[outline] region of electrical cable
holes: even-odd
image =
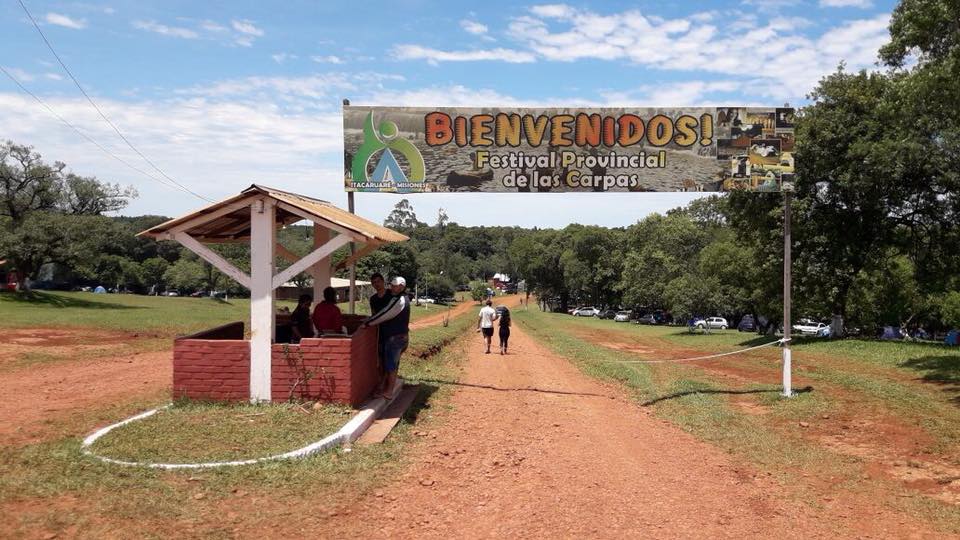
[[[170,189],[177,191],[181,191],[178,187],[152,175],[145,171],[139,168],[113,153],[108,149],[60,115],[48,104],[28,89],[1,65],[0,70],[17,85],[20,90],[31,97],[47,110],[51,115],[109,156],[131,169],[153,180]]]
[[[22,0],[17,0],[48,48],[61,66],[90,104],[98,113],[101,117],[131,149],[162,176],[186,192],[209,203],[214,201],[193,191],[169,176],[130,142],[119,129],[105,114],[87,93],[77,79],[72,73],[57,53]]]

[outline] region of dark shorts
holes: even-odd
[[[493,330],[495,330],[492,327],[488,328],[481,328],[481,331],[484,337],[492,337],[493,335]]]
[[[399,335],[391,336],[383,340],[382,345],[382,363],[384,371],[389,372],[393,372],[398,370],[400,358],[402,354],[408,347],[408,334],[401,334]]]

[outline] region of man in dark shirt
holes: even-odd
[[[310,313],[310,307],[312,303],[312,296],[308,294],[302,294],[299,298],[297,306],[291,315],[291,323],[292,343],[299,343],[302,338],[311,338],[315,335]]]
[[[364,322],[363,327],[380,326],[379,331],[380,348],[382,352],[381,360],[384,372],[384,376],[377,394],[387,398],[392,394],[396,383],[400,357],[407,348],[409,341],[410,300],[405,293],[405,278],[397,276],[391,280],[391,293],[389,303],[382,309],[374,314]]]
[[[386,289],[384,278],[382,274],[378,273],[374,273],[370,277],[371,284],[376,292],[369,298],[370,308],[370,313],[375,314],[384,308],[390,301],[391,295]]]

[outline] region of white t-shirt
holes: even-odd
[[[479,315],[480,322],[481,328],[493,328],[494,324],[493,323],[498,317],[495,309],[490,306],[485,306],[480,310]]]

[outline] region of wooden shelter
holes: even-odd
[[[249,289],[251,301],[249,353],[249,399],[255,402],[271,400],[271,360],[275,335],[274,291],[299,273],[306,271],[313,277],[314,298],[322,298],[322,290],[329,285],[332,271],[331,256],[337,249],[351,244],[352,254],[339,267],[353,266],[357,260],[385,244],[409,240],[406,236],[367,220],[324,201],[259,185],[252,185],[237,195],[139,233],[160,240],[175,240],[221,271]],[[278,243],[276,233],[279,228],[304,220],[311,221],[314,227],[314,250],[301,258]],[[241,270],[204,244],[242,243],[250,244],[250,274]],[[281,272],[276,272],[274,262],[277,255],[293,263]],[[354,312],[354,299],[351,294],[349,311]]]

